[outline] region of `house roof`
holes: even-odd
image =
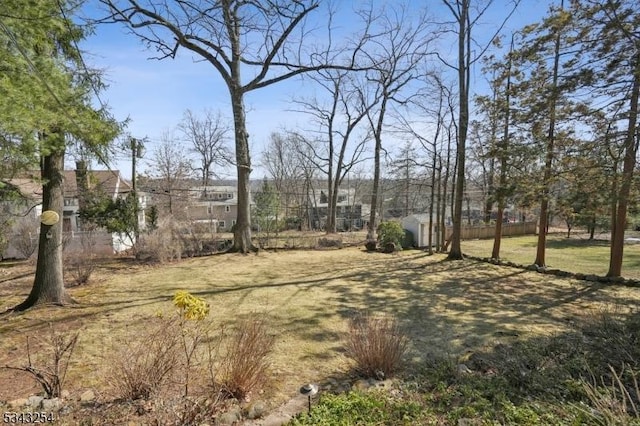
[[[122,177],[118,170],[89,170],[89,189],[98,189],[109,195],[125,193],[131,192],[132,186],[130,182]],[[64,170],[64,193],[65,197],[76,197],[78,193],[76,174],[76,170]]]
[[[127,193],[131,191],[132,187],[130,182],[122,177],[118,170],[89,170],[90,179],[90,188],[99,189],[107,194],[112,195],[116,193]],[[21,177],[6,180],[7,183],[18,189],[26,197],[38,199],[42,199],[42,183],[39,181],[40,171],[31,171],[26,173]],[[65,197],[70,198],[76,197],[78,193],[77,189],[76,170],[64,170],[64,177],[63,188]]]
[[[191,189],[193,191],[203,191],[217,193],[223,192],[224,193],[233,193],[237,192],[237,186],[221,185],[210,185],[204,186],[200,186],[192,186]]]
[[[18,191],[25,197],[31,199],[40,199],[42,196],[42,185],[38,182],[33,179],[29,178],[15,178],[13,179],[9,179],[5,181],[11,187]]]
[[[426,223],[430,220],[430,215],[427,213],[415,213],[417,214],[412,214],[404,218],[403,217],[403,221],[410,219],[414,220],[419,223]]]

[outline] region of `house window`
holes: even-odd
[[[227,199],[229,199],[233,198],[233,194],[231,193],[227,193],[226,196]]]
[[[232,220],[232,226],[235,226],[236,224],[236,220]]]
[[[218,227],[220,228],[224,228],[225,226],[225,221],[219,221],[218,223]]]
[[[208,205],[210,206],[207,206],[207,212],[210,216],[211,215],[213,214],[213,210],[212,206]]]
[[[225,212],[230,212],[230,206],[225,206]]]
[[[217,198],[220,199],[224,198],[223,197],[223,194],[219,193],[218,195],[217,193]]]

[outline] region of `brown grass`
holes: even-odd
[[[238,321],[257,315],[268,318],[271,333],[276,337],[270,371],[273,384],[261,397],[277,405],[296,394],[301,384],[320,381],[329,376],[348,374],[352,365],[344,354],[349,319],[360,311],[394,315],[411,342],[406,359],[409,368],[421,365],[439,355],[456,356],[501,342],[566,330],[576,321],[602,307],[616,305],[624,312],[638,305],[640,290],[558,278],[469,260],[446,262],[443,255],[428,256],[422,251],[404,251],[392,256],[379,253],[366,253],[363,248],[345,248],[340,250],[268,252],[251,255],[228,254],[187,260],[162,266],[139,265],[124,259],[101,265],[90,285],[68,289],[78,304],[69,308],[45,307],[3,317],[0,322],[0,366],[24,357],[24,335],[41,336],[50,321],[59,329],[77,330],[82,333],[68,373],[67,386],[75,396],[88,388],[104,390],[106,373],[113,367],[104,361],[115,354],[107,353],[157,312],[171,312],[171,296],[178,290],[186,290],[208,301],[214,326],[235,326]],[[24,264],[0,269],[0,311],[19,303],[28,294],[33,278],[31,266]],[[8,400],[29,394],[34,390],[0,372],[0,400]]]

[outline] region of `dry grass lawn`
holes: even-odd
[[[344,336],[349,318],[362,311],[395,314],[411,338],[410,365],[420,365],[434,357],[446,355],[459,357],[497,342],[564,330],[581,317],[603,309],[633,309],[640,300],[640,289],[610,286],[560,278],[468,260],[446,262],[443,255],[428,256],[422,251],[406,251],[392,255],[365,252],[358,247],[338,250],[262,252],[256,255],[227,254],[189,260],[162,266],[145,266],[122,260],[103,265],[88,285],[69,290],[78,304],[70,307],[41,307],[24,313],[4,315],[0,320],[0,365],[23,365],[26,361],[25,336],[36,342],[46,334],[48,322],[60,330],[77,330],[81,333],[66,386],[74,396],[90,388],[105,398],[109,395],[103,378],[111,367],[110,359],[119,346],[145,330],[150,318],[159,312],[172,313],[171,298],[176,290],[186,290],[207,300],[211,306],[211,318],[217,324],[232,324],[239,318],[254,315],[266,318],[276,339],[271,371],[274,384],[266,396],[274,406],[296,394],[301,384],[348,373],[350,364],[343,354]],[[5,264],[0,272],[0,312],[20,302],[29,292],[33,277],[29,266]],[[22,397],[39,390],[28,380],[16,380],[16,374],[0,370],[0,401]]]
[[[566,233],[557,233],[548,235],[546,249],[546,260],[549,267],[576,273],[604,275],[608,272],[610,249],[610,244],[608,240],[602,239],[589,240],[587,234],[575,232],[570,239],[566,238]],[[502,259],[525,265],[532,264],[536,258],[537,236],[530,235],[517,237],[507,237],[502,239],[500,255]],[[622,275],[626,278],[640,280],[640,245],[636,242],[628,242],[624,248]],[[491,255],[493,244],[493,239],[462,241],[463,253],[480,257],[487,257]],[[627,236],[638,237],[638,232],[628,232]]]

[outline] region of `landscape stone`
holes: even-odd
[[[33,408],[37,409],[41,407],[42,402],[44,398],[41,396],[37,396],[33,395],[35,396],[30,396],[27,400],[27,405]]]
[[[266,411],[266,406],[264,402],[260,401],[256,401],[248,405],[246,409],[246,417],[251,420],[259,418],[263,416]]]
[[[43,410],[48,412],[57,411],[62,407],[62,402],[60,398],[53,398],[51,399],[43,399],[42,404],[41,403],[42,407]]]
[[[458,364],[457,369],[458,374],[471,374],[472,372],[472,370],[468,368],[465,364]]]
[[[222,426],[231,426],[236,422],[240,420],[240,412],[236,409],[231,410],[231,411],[223,413],[216,418],[216,424]]]
[[[359,390],[364,390],[368,389],[371,385],[369,381],[364,379],[360,379],[353,383],[352,388],[352,389]]]

